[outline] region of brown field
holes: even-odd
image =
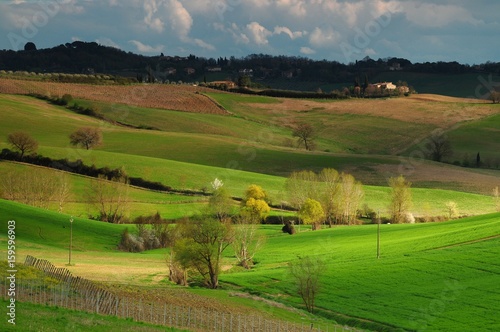
[[[253,103],[248,105],[251,112],[268,113],[269,117],[280,115],[280,122],[292,122],[297,115],[304,113],[335,114],[353,114],[374,116],[398,120],[412,123],[433,125],[442,128],[449,128],[460,122],[480,119],[498,112],[498,108],[483,100],[450,97],[426,94],[407,97],[383,99],[353,99],[331,102],[325,102],[313,100],[297,99],[280,99],[281,103],[265,104]]]
[[[185,85],[161,85],[157,84],[151,85],[146,84],[128,85],[97,85],[66,83],[46,82],[10,79],[0,78],[0,93],[11,94],[39,94],[60,97],[65,94],[69,94],[76,98],[109,103],[123,104],[140,107],[163,109],[198,113],[227,115],[228,113],[210,98],[202,94],[207,89]]]

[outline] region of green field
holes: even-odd
[[[136,254],[117,251],[117,245],[125,227],[135,233],[134,225],[117,225],[86,219],[97,212],[87,205],[87,193],[91,178],[67,173],[73,193],[61,214],[55,201],[47,211],[0,199],[0,227],[6,229],[7,220],[16,220],[16,243],[19,262],[29,255],[49,260],[58,266],[64,266],[68,259],[69,218],[73,216],[73,254],[75,265],[68,267],[73,274],[101,282],[117,291],[162,297],[189,306],[215,306],[224,310],[255,313],[292,322],[334,322],[379,331],[498,331],[500,326],[496,313],[500,310],[500,295],[497,285],[500,273],[499,256],[500,214],[496,214],[491,192],[498,183],[500,171],[492,169],[472,169],[423,160],[413,152],[423,151],[422,144],[436,127],[444,128],[455,150],[454,160],[467,154],[475,158],[477,151],[494,169],[500,147],[498,106],[438,97],[378,100],[373,102],[357,99],[342,101],[294,100],[213,92],[208,96],[232,114],[228,115],[197,114],[78,100],[79,105],[96,107],[109,121],[101,121],[28,96],[0,95],[0,149],[7,148],[6,136],[13,131],[26,131],[39,142],[38,154],[56,159],[81,160],[87,165],[125,169],[127,175],[160,182],[175,189],[210,191],[212,181],[219,177],[232,196],[241,198],[249,185],[258,184],[266,190],[273,205],[288,201],[284,186],[286,178],[292,171],[331,168],[350,173],[363,182],[365,194],[363,203],[386,217],[390,200],[389,178],[403,173],[412,181],[413,215],[423,217],[446,216],[445,204],[450,201],[457,203],[459,214],[469,217],[447,222],[381,226],[381,259],[376,258],[376,225],[334,227],[312,232],[309,226],[300,225],[298,234],[290,236],[281,232],[281,225],[260,225],[259,233],[268,236],[265,246],[255,257],[256,266],[248,272],[237,266],[232,250],[225,251],[221,290],[177,287],[168,282],[167,249],[158,249]],[[163,218],[175,219],[196,214],[206,208],[208,197],[161,193],[130,187],[128,217],[160,213]],[[300,298],[295,294],[287,269],[287,263],[306,254],[323,259],[322,289],[318,295],[316,316],[306,314]],[[68,135],[82,125],[102,129],[104,145],[90,151],[70,146]],[[40,321],[47,331],[50,320],[59,319],[55,328],[87,329],[89,325],[78,325],[68,311],[25,304],[26,308],[47,318]],[[291,126],[296,121],[310,122],[316,130],[317,150],[312,152],[292,146]],[[38,172],[40,167],[0,160],[0,179],[24,172]],[[114,325],[122,330],[156,328],[136,326],[127,321],[99,319],[79,313],[84,321],[96,322],[104,328]],[[5,231],[0,231],[1,243],[5,243]],[[284,213],[275,209],[271,215]]]
[[[313,255],[323,260],[322,288],[317,298],[318,315],[342,322],[377,330],[399,327],[408,330],[440,331],[444,329],[459,331],[464,330],[496,331],[500,323],[494,314],[500,310],[496,286],[500,270],[498,259],[500,215],[494,214],[448,222],[410,225],[381,225],[381,259],[376,258],[376,226],[339,227],[312,232],[308,228],[293,237],[282,233],[279,226],[261,226],[261,233],[267,235],[268,241],[255,258],[257,264],[250,272],[235,268],[221,275],[222,288],[228,290],[242,290],[290,305],[302,308],[301,302],[295,294],[287,273],[286,264],[299,256]],[[163,250],[157,250],[143,254],[120,253],[116,249],[117,238],[124,226],[108,224],[77,218],[73,226],[75,250],[72,256],[77,265],[68,268],[76,275],[93,275],[94,279],[128,287],[139,284],[145,293],[154,277],[166,274]],[[1,225],[6,228],[6,220],[15,219],[19,261],[27,254],[48,259],[60,266],[67,262],[68,216],[43,211],[0,200]],[[225,265],[234,264],[234,257],[230,250],[226,252]],[[214,291],[194,291],[197,296],[214,297]],[[167,283],[156,284],[156,292],[173,287]],[[274,308],[270,311],[288,320],[292,317]],[[124,262],[132,263],[127,273],[117,275],[124,267]],[[221,290],[220,300],[229,301]]]

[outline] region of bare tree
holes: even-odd
[[[500,191],[498,186],[497,186],[493,189],[492,194],[495,205],[496,211],[500,212]]]
[[[305,149],[308,150],[314,150],[314,130],[312,126],[306,123],[298,123],[294,129],[292,133],[292,136],[298,138],[298,142],[299,146],[304,145]]]
[[[21,159],[27,153],[35,153],[38,147],[38,142],[28,134],[24,132],[15,132],[11,133],[7,136],[7,140],[10,145],[21,153]]]
[[[391,218],[394,223],[401,223],[405,222],[407,216],[412,205],[412,197],[410,188],[412,183],[408,181],[401,175],[397,178],[391,177],[389,180],[389,185],[391,188],[391,201],[389,209],[391,214]]]
[[[316,296],[320,288],[320,276],[324,270],[324,266],[321,260],[309,256],[308,256],[301,258],[301,257],[296,261],[289,263],[289,270],[298,294],[302,299],[307,309],[312,314],[314,310]]]
[[[108,181],[101,177],[97,179],[93,179],[90,183],[87,194],[89,203],[98,210],[100,220],[111,223],[120,223],[124,221],[129,207],[128,196],[128,190],[129,188],[128,183],[123,183]]]
[[[53,201],[57,201],[59,205],[59,211],[62,211],[66,199],[70,192],[70,186],[65,175],[58,172],[40,168],[36,168],[28,171],[12,172],[3,175],[0,182],[2,195],[1,196],[6,199],[41,208],[48,209]]]
[[[492,90],[490,93],[490,95],[489,99],[494,103],[500,103],[500,92],[498,91]]]
[[[342,224],[351,225],[356,219],[358,210],[364,197],[364,191],[361,182],[357,181],[351,174],[341,173],[339,177],[338,186],[334,199],[334,203],[335,218],[337,223]]]
[[[442,134],[433,134],[428,140],[426,144],[427,151],[430,158],[435,161],[440,162],[445,158],[453,155],[453,150],[450,142],[446,135]]]
[[[322,204],[325,215],[326,220],[328,223],[329,227],[331,227],[335,218],[336,211],[335,210],[336,207],[335,202],[338,196],[339,188],[339,175],[338,171],[332,168],[323,169],[319,175],[319,180],[324,183],[324,189],[321,195],[320,200]]]
[[[252,222],[251,218],[240,217],[236,219],[236,225],[234,228],[234,240],[232,244],[239,265],[240,265],[246,269],[250,269],[254,263],[253,259],[255,255],[265,242],[265,236],[258,234],[258,225]]]
[[[285,188],[288,194],[291,205],[299,210],[306,200],[307,198],[318,199],[319,195],[318,179],[317,175],[313,171],[305,171],[292,172],[285,182]]]
[[[82,127],[74,131],[70,136],[70,143],[75,146],[82,146],[88,150],[91,148],[98,146],[102,144],[102,133],[100,129],[91,127]]]

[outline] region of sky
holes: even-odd
[[[202,57],[243,57],[250,54],[261,54],[296,56],[348,63],[368,57],[374,59],[390,57],[402,57],[414,62],[456,61],[470,65],[500,60],[500,0],[492,0],[265,0],[0,0],[0,49],[22,49],[27,42],[33,42],[39,48],[48,48],[74,41],[93,42],[144,55],[174,55],[185,56],[191,54]]]

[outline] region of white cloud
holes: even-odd
[[[275,26],[273,34],[275,34],[275,35],[283,33],[287,35],[293,40],[297,38],[299,38],[306,34],[306,32],[300,31],[298,31],[292,32],[290,28],[286,27]]]
[[[248,32],[250,40],[254,42],[255,44],[260,45],[265,45],[269,44],[268,37],[272,35],[272,32],[268,30],[256,21],[252,22],[246,26],[246,31]]]
[[[215,46],[208,43],[200,39],[196,38],[194,39],[193,40],[194,44],[202,48],[210,51],[214,51],[215,50]]]
[[[101,45],[113,47],[119,49],[121,49],[120,45],[119,45],[113,41],[113,40],[109,38],[104,37],[102,38],[97,39],[94,41]]]
[[[472,24],[476,25],[482,22],[474,18],[470,12],[463,7],[452,5],[442,5],[427,3],[423,3],[415,1],[411,1],[409,2],[401,2],[402,10],[405,14],[407,19],[411,22],[419,26],[437,28],[443,27],[455,22],[459,22]]]
[[[316,53],[317,52],[313,49],[309,47],[301,47],[300,49],[300,53],[307,55],[312,55]]]
[[[183,41],[189,40],[188,34],[189,35],[191,28],[193,24],[193,19],[189,13],[179,0],[169,0],[167,6],[167,11],[169,14],[169,19],[170,25],[173,31],[178,34],[179,38]]]
[[[336,31],[331,27],[316,27],[310,35],[309,42],[314,46],[318,48],[323,48],[335,46],[340,40],[340,33]]]
[[[150,28],[155,31],[160,33],[163,32],[164,28],[164,24],[162,20],[158,17],[154,17],[158,11],[159,10],[159,6],[161,6],[161,3],[157,3],[157,1],[155,0],[145,0],[144,5],[144,10],[146,14],[144,18],[144,23]]]
[[[158,45],[154,47],[149,45],[143,44],[142,42],[135,40],[130,40],[129,43],[134,44],[138,52],[145,53],[159,53],[163,51],[164,47],[163,45]]]

